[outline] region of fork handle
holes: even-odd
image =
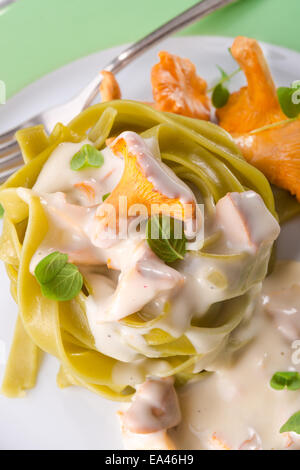
[[[214,11],[239,0],[203,0],[195,5],[161,26],[142,39],[130,46],[122,52],[105,67],[104,70],[116,73],[118,72],[140,55],[159,42],[160,40],[205,16],[206,16]],[[85,99],[84,108],[89,107],[97,95],[102,78],[101,74],[98,74],[87,86],[81,93],[80,97]]]

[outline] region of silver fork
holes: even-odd
[[[64,104],[41,113],[24,122],[0,136],[0,183],[4,182],[9,176],[22,166],[23,161],[19,147],[15,138],[15,134],[19,129],[36,125],[43,124],[47,132],[51,132],[55,124],[59,122],[66,124],[75,116],[84,109],[91,105],[97,95],[102,78],[101,74],[98,74],[81,92],[70,101]],[[104,69],[114,73],[118,72],[140,55],[160,41],[160,40],[218,9],[239,0],[203,0],[174,18],[126,49],[108,64]]]

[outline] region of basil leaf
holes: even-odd
[[[4,209],[2,205],[0,203],[0,218],[2,218],[4,214]]]
[[[80,291],[83,285],[83,280],[82,276],[77,267],[73,264],[67,263],[51,281],[41,285],[41,289],[44,296],[50,299],[58,301],[67,301],[73,299]]]
[[[166,263],[170,263],[175,261],[178,259],[183,259],[186,252],[186,238],[184,232],[182,221],[162,215],[156,215],[148,219],[146,230],[146,237],[148,244],[153,252]],[[177,233],[181,238],[175,238]]]
[[[79,152],[76,153],[72,158],[70,164],[72,170],[77,171],[83,169],[87,167],[94,167],[98,168],[102,166],[104,162],[104,158],[102,153],[90,144],[86,144],[82,146]]]
[[[111,193],[107,193],[102,196],[102,200],[103,202],[109,197]]]
[[[214,88],[212,96],[212,102],[215,108],[220,108],[226,105],[229,99],[230,95],[229,90],[226,88],[220,83]]]
[[[57,251],[50,254],[41,260],[36,267],[34,273],[36,278],[40,284],[44,284],[52,281],[55,277],[62,269],[68,262],[68,255],[61,253]]]
[[[282,390],[286,388],[291,391],[299,390],[300,388],[300,374],[297,372],[278,372],[273,375],[273,376],[270,382],[270,386],[275,389],[278,390]]]
[[[280,432],[280,433],[289,432],[294,432],[298,434],[300,434],[300,411],[298,411],[281,427]]]
[[[298,99],[300,95],[299,90],[300,92],[299,87],[291,88],[285,87],[281,87],[277,89],[277,94],[280,105],[283,112],[287,117],[292,118],[293,118],[297,117],[300,113],[300,103],[298,104],[293,102],[293,97],[296,93],[297,95]]]

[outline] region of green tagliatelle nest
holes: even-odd
[[[114,101],[93,106],[83,112],[72,121],[68,127],[58,124],[48,138],[41,126],[20,131],[18,137],[26,164],[3,185],[0,195],[0,201],[5,208],[4,228],[0,246],[0,256],[5,263],[11,282],[11,292],[18,305],[19,313],[13,344],[2,391],[9,396],[20,396],[24,390],[34,385],[39,361],[39,351],[43,350],[57,357],[62,362],[57,381],[60,386],[78,384],[111,399],[122,400],[127,399],[136,391],[127,383],[116,385],[113,380],[113,371],[118,361],[95,350],[94,339],[89,328],[85,312],[85,295],[82,291],[75,299],[65,302],[57,302],[43,297],[39,284],[29,270],[30,261],[48,231],[48,221],[38,196],[32,194],[26,203],[18,195],[18,187],[32,188],[43,166],[55,148],[62,142],[79,142],[89,137],[99,149],[103,148],[108,137],[117,135],[124,130],[132,130],[147,138],[154,137],[159,147],[162,159],[184,181],[198,188],[207,216],[213,213],[216,202],[228,192],[239,192],[250,189],[260,194],[271,213],[275,214],[273,194],[266,178],[256,169],[244,161],[232,139],[225,131],[211,123],[160,112],[139,103],[127,101]],[[146,340],[156,353],[156,357],[148,358],[147,364],[163,359],[169,367],[165,375],[175,375],[179,383],[199,376],[199,364],[205,365],[213,352],[226,342],[230,333],[241,323],[251,300],[250,288],[265,277],[268,259],[259,265],[250,263],[241,255],[215,254],[211,244],[208,252],[205,248],[192,256],[198,256],[208,263],[212,260],[219,266],[229,263],[235,270],[241,266],[239,286],[228,295],[228,299],[219,303],[198,321],[192,324],[195,333],[209,345],[206,352],[198,353],[185,335],[176,339],[157,327],[155,318],[147,322],[137,313],[125,319],[125,324],[131,328],[144,328]],[[145,379],[147,373],[147,366],[141,372]],[[194,370],[196,360],[198,364],[197,374]],[[167,315],[167,309],[159,317]],[[120,361],[117,367],[123,367]]]

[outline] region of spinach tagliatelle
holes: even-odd
[[[2,388],[3,393],[11,397],[23,395],[25,390],[34,386],[39,364],[40,352],[44,351],[57,357],[61,364],[57,380],[59,386],[79,385],[110,399],[122,401],[127,400],[135,393],[135,386],[153,374],[162,377],[174,376],[178,385],[190,380],[200,379],[204,370],[219,354],[241,346],[245,340],[244,331],[249,323],[257,289],[266,274],[272,245],[256,254],[224,250],[212,223],[218,201],[229,193],[240,193],[251,190],[260,195],[270,213],[276,217],[273,193],[264,175],[245,161],[230,137],[225,131],[211,123],[157,111],[146,105],[128,101],[115,101],[92,106],[79,115],[66,127],[58,123],[49,137],[40,126],[20,131],[17,136],[26,164],[1,187],[0,201],[5,209],[3,231],[0,247],[0,257],[4,261],[11,283],[11,291],[19,310],[14,339]],[[84,285],[76,297],[66,301],[53,300],[44,295],[31,267],[32,260],[51,228],[51,221],[45,210],[41,194],[33,188],[46,163],[56,149],[63,143],[86,145],[87,138],[100,152],[104,149],[106,140],[119,135],[124,131],[131,131],[140,135],[145,141],[150,140],[159,158],[182,180],[192,189],[199,203],[203,203],[205,212],[204,246],[198,251],[188,251],[183,260],[178,260],[173,266],[189,277],[191,266],[197,266],[214,295],[210,298],[204,289],[200,309],[187,317],[179,333],[173,325],[180,305],[169,298],[157,311],[142,310],[134,312],[118,320],[118,334],[134,335],[137,340],[134,345],[130,344],[135,370],[134,379],[127,374],[128,361],[106,354],[96,341],[87,314],[87,306],[93,296],[84,264],[76,263],[84,278]],[[98,168],[104,157],[97,155]],[[101,271],[101,276],[105,276],[107,271]],[[93,171],[90,164],[86,171]]]

